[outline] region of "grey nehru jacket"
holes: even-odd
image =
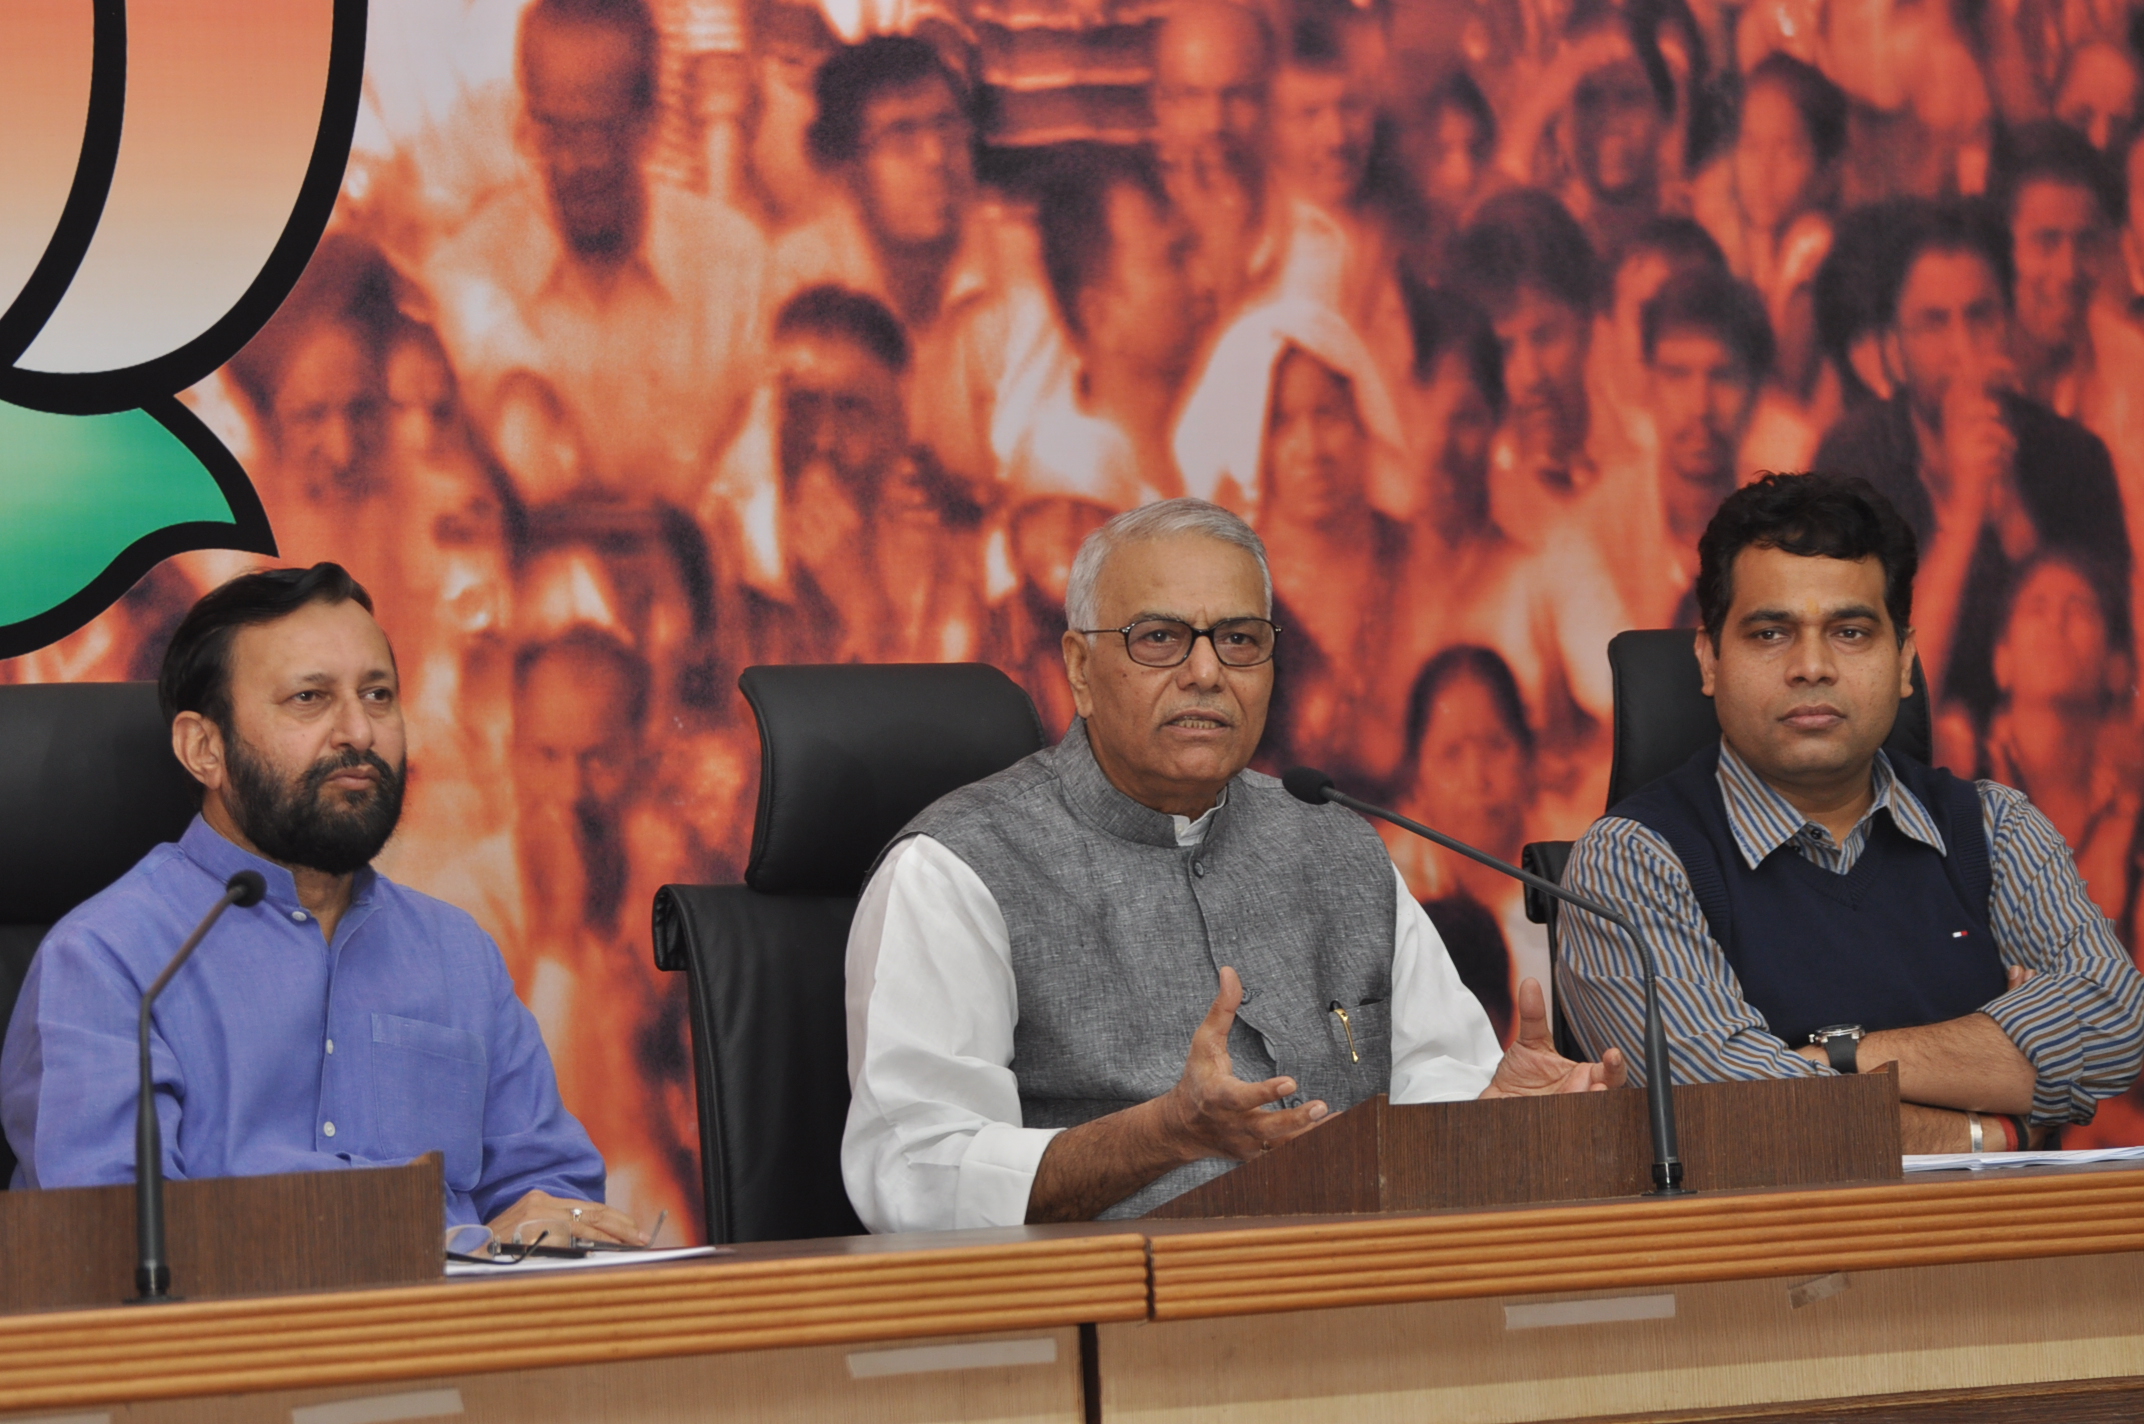
[[[1237,1076],[1247,1082],[1292,1075],[1300,1091],[1286,1106],[1322,1098],[1335,1113],[1388,1088],[1390,1002],[1396,907],[1394,871],[1381,840],[1352,812],[1298,802],[1271,776],[1239,772],[1199,847],[1179,846],[1171,816],[1141,805],[1113,787],[1094,758],[1082,722],[1076,721],[1062,742],[932,804],[894,840],[928,834],[962,859],[989,889],[1006,922],[1019,1003],[1012,1062],[1026,1128],[1071,1127],[1164,1094],[1179,1081],[1191,1039],[1216,994],[1220,966],[1235,967],[1246,991],[1229,1044]],[[1102,1215],[1133,1218],[1234,1166],[1217,1158],[1179,1167]],[[1355,1062],[1334,1001],[1352,1018]]]

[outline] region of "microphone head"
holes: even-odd
[[[1286,790],[1299,800],[1312,804],[1326,804],[1326,790],[1334,786],[1334,778],[1323,772],[1309,767],[1296,767],[1285,771],[1281,779]]]
[[[235,873],[226,883],[226,891],[235,907],[244,908],[257,904],[264,898],[266,891],[265,879],[258,871],[242,870]]]

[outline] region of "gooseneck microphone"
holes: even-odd
[[[1332,803],[1390,823],[1501,872],[1556,899],[1585,910],[1621,927],[1640,948],[1645,968],[1645,1074],[1654,1158],[1651,1170],[1657,1196],[1684,1195],[1682,1162],[1679,1157],[1667,1048],[1657,989],[1657,966],[1653,950],[1629,918],[1614,909],[1512,865],[1392,811],[1362,801],[1339,790],[1330,775],[1310,768],[1297,766],[1282,776],[1284,787],[1298,799],[1311,804]]]
[[[171,1271],[166,1258],[160,1123],[156,1112],[152,1072],[150,1031],[153,1003],[229,906],[249,907],[260,902],[266,893],[266,881],[258,871],[242,870],[229,877],[224,892],[144,994],[139,1009],[138,1032],[140,1083],[137,1110],[137,1215],[138,1261],[135,1280],[139,1294],[134,1303],[154,1303],[180,1299],[171,1293]]]

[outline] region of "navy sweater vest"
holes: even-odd
[[[1745,999],[1789,1046],[1804,1044],[1812,1031],[1832,1024],[1858,1023],[1870,1031],[1932,1024],[1972,1013],[2004,992],[2007,977],[1986,918],[1992,878],[1978,791],[1973,784],[1891,753],[1897,780],[1925,806],[1950,852],[1947,856],[1901,832],[1887,813],[1870,820],[1866,847],[1850,872],[1842,875],[1812,863],[1791,843],[1782,844],[1751,871],[1732,836],[1717,774],[1719,747],[1715,743],[1677,770],[1622,800],[1609,814],[1634,820],[1661,835],[1679,857],[1713,938],[1738,976]]]

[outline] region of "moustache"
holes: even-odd
[[[348,793],[376,797],[389,793],[399,786],[400,778],[394,769],[374,751],[350,748],[339,754],[323,758],[307,770],[300,779],[298,789],[305,798],[317,800],[329,779],[346,771],[369,766],[376,774],[379,781],[370,793]]]

